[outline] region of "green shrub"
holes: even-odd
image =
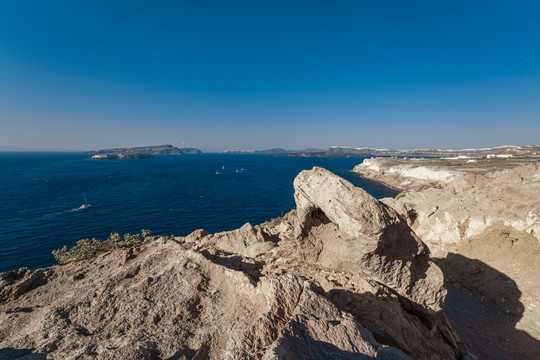
[[[94,238],[88,238],[79,240],[76,245],[69,249],[65,246],[60,249],[53,250],[52,253],[59,264],[63,265],[89,259],[98,256],[98,255],[115,249],[124,248],[128,248],[150,243],[152,240],[151,236],[151,231],[142,229],[140,234],[126,234],[122,237],[117,233],[111,233],[107,239],[101,240]]]
[[[432,181],[433,182],[426,183],[421,185],[418,189],[418,191],[422,191],[431,188],[442,189],[442,185],[438,182]]]

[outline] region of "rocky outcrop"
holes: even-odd
[[[188,237],[187,241],[193,240],[197,241],[197,245],[216,248],[229,253],[234,253],[246,257],[254,258],[269,251],[276,246],[275,243],[276,239],[269,234],[259,225],[253,226],[247,222],[245,225],[238,229],[231,231],[222,232],[211,235],[206,233],[199,232]]]
[[[505,226],[532,236],[540,241],[540,170],[540,163],[501,171],[497,171],[485,174],[464,174],[451,183],[440,188],[430,188],[423,191],[413,191],[405,192],[396,199],[385,199],[385,203],[391,206],[407,217],[420,237],[429,243],[432,250],[442,254],[455,249],[456,244],[460,243],[465,239],[484,233],[492,225]]]
[[[372,176],[364,170],[373,163],[380,167],[375,178],[383,178],[398,186],[404,179],[388,173],[388,169],[405,164],[412,170],[422,168],[454,172],[458,175],[449,182],[438,182],[436,187],[417,184],[395,197],[381,200],[400,213],[423,241],[427,243],[446,274],[447,279],[499,305],[518,328],[526,331],[536,338],[540,338],[540,262],[540,165],[535,157],[520,159],[478,159],[477,163],[467,163],[463,160],[425,159],[408,160],[376,159],[361,165],[365,175]],[[406,185],[415,184],[412,179]],[[444,162],[451,162],[446,168]]]
[[[405,190],[423,190],[429,188],[438,188],[459,178],[464,174],[483,175],[496,171],[515,168],[521,166],[540,162],[540,146],[529,146],[525,147],[516,147],[511,152],[485,154],[481,156],[459,156],[439,158],[410,158],[382,157],[365,159],[362,163],[354,167],[354,171],[365,177],[379,181],[398,189]]]
[[[264,359],[282,359],[286,358],[301,359],[333,358],[344,359],[357,359],[361,353],[366,359],[375,358],[381,346],[376,341],[370,331],[360,325],[350,313],[342,312],[325,297],[320,294],[309,282],[304,285],[304,289],[296,307],[290,319],[280,331],[279,336],[266,353]],[[399,350],[394,349],[400,353],[403,359],[411,359]],[[307,323],[304,319],[310,319]]]
[[[445,292],[442,273],[438,267],[429,260],[429,250],[394,210],[386,206],[361,189],[324,169],[316,167],[312,170],[301,172],[295,180],[295,199],[297,206],[298,222],[295,234],[303,257],[307,261],[338,270],[352,270],[366,272],[382,283],[394,289],[401,295],[425,308],[435,311],[441,310]]]
[[[285,215],[279,224],[273,222],[255,226],[248,224],[237,230],[214,234],[199,230],[185,237],[169,238],[157,236],[151,244],[142,247],[113,251],[83,262],[37,270],[22,269],[0,274],[0,356],[5,359],[26,358],[41,359],[282,359],[287,358],[386,359],[460,359],[468,353],[447,321],[443,311],[445,291],[440,270],[429,260],[429,251],[394,210],[326,170],[316,168],[299,174],[294,184],[297,209]]]
[[[393,159],[379,158],[370,158],[364,160],[362,163],[354,167],[353,171],[361,174],[367,177],[390,184],[394,187],[399,188],[409,188],[429,183],[437,184],[442,183],[447,183],[457,178],[462,173],[457,171],[433,166],[422,166],[423,159],[407,159],[401,160],[396,164]]]
[[[96,154],[125,153],[140,153],[158,155],[171,155],[194,154],[199,154],[202,152],[196,148],[178,148],[172,145],[168,144],[167,145],[149,146],[136,147],[126,148],[118,148],[95,150],[90,151],[87,153]]]

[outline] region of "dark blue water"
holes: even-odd
[[[211,232],[235,229],[247,222],[257,224],[286,213],[295,206],[293,196],[293,179],[300,171],[317,165],[328,169],[363,188],[377,198],[396,195],[393,190],[362,178],[350,170],[364,158],[315,158],[209,154],[177,156],[159,156],[146,160],[90,160],[89,155],[77,153],[0,153],[0,272],[24,266],[34,268],[48,266],[55,263],[51,251],[64,245],[72,246],[81,238],[89,237],[106,238],[110,232],[133,233],[149,228],[155,234],[183,236],[201,227]],[[86,201],[90,206],[85,209],[78,209]]]

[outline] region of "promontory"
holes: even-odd
[[[134,147],[128,148],[113,148],[109,149],[93,150],[87,152],[93,154],[99,154],[122,153],[145,153],[155,155],[171,155],[194,154],[200,154],[201,150],[194,148],[179,148],[169,144],[165,145],[151,146]]]

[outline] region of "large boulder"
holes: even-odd
[[[394,210],[377,200],[363,190],[323,168],[315,167],[311,170],[301,172],[294,181],[298,220],[295,236],[305,261],[332,269],[366,273],[396,291],[418,309],[425,309],[435,312],[441,311],[446,293],[443,283],[443,273],[429,258],[429,250],[425,245]]]
[[[280,330],[279,336],[265,354],[264,360],[291,359],[305,360],[312,359],[382,359],[391,350],[395,356],[390,358],[398,360],[410,360],[410,357],[398,349],[394,348],[381,346],[375,339],[370,331],[365,328],[349,313],[341,311],[331,302],[327,298],[320,294],[318,289],[312,283],[306,282],[298,304],[290,319]]]

